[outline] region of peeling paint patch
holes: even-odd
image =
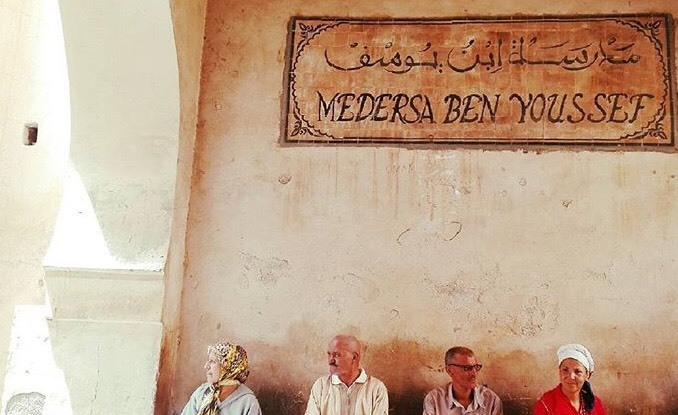
[[[244,279],[239,279],[239,285],[249,287],[249,279],[252,278],[261,282],[264,286],[271,287],[275,286],[280,278],[288,277],[291,268],[289,262],[285,259],[281,259],[273,257],[267,258],[261,258],[253,254],[241,251],[239,255],[242,265]]]
[[[442,222],[436,221],[426,221],[404,229],[396,238],[396,242],[402,246],[424,244],[439,242],[451,242],[461,234],[463,227],[462,223],[458,221],[446,221]]]
[[[380,295],[380,291],[376,282],[373,280],[367,277],[360,276],[354,273],[347,273],[333,277],[333,280],[343,283],[351,287],[352,295],[358,295],[362,300],[367,302],[375,300]]]
[[[459,280],[455,280],[448,283],[443,283],[435,284],[433,288],[438,295],[447,296],[451,297],[463,295],[468,293],[472,291],[472,289],[466,286]]]
[[[559,316],[557,305],[535,296],[531,296],[521,308],[520,313],[512,316],[510,315],[500,318],[506,320],[507,328],[514,334],[523,337],[535,337],[547,330],[555,329],[557,327]]]
[[[338,288],[323,293],[321,302],[323,306],[337,315],[341,315],[346,309],[351,307],[355,302],[356,297],[360,299],[362,303],[371,303],[377,300],[381,296],[381,292],[377,283],[371,278],[353,273],[349,272],[347,273],[333,276],[331,279],[333,287]]]
[[[6,415],[19,414],[27,414],[36,415],[43,414],[43,409],[45,405],[46,396],[38,392],[32,392],[28,393],[22,393],[14,395],[9,399],[6,410]]]
[[[585,275],[582,279],[586,281],[593,281],[602,283],[606,285],[612,285],[613,283],[611,276],[606,272],[596,271],[592,270],[588,270]]]

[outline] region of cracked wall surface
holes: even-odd
[[[351,332],[366,344],[365,368],[387,384],[394,415],[420,412],[424,393],[448,380],[441,365],[446,348],[459,344],[473,347],[484,366],[480,380],[500,393],[508,415],[528,413],[535,399],[558,382],[554,350],[562,343],[581,342],[590,347],[598,367],[592,383],[611,413],[675,414],[678,404],[674,392],[678,384],[675,345],[677,339],[676,264],[678,161],[674,153],[575,150],[566,148],[544,152],[447,148],[413,149],[382,146],[342,147],[292,147],[279,145],[287,26],[290,16],[329,16],[402,18],[663,12],[678,15],[678,5],[662,1],[630,2],[597,1],[473,3],[383,1],[363,2],[253,2],[208,1],[196,153],[186,240],[186,275],[182,293],[181,334],[171,410],[179,412],[193,389],[202,381],[206,345],[226,338],[243,344],[249,354],[253,372],[247,383],[255,390],[266,413],[302,414],[312,381],[328,372],[324,361],[326,342],[335,332]]]

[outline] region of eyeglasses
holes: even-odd
[[[461,368],[466,372],[469,372],[473,370],[477,371],[481,371],[482,366],[481,364],[469,365],[462,365],[458,364],[448,363],[447,366],[453,366]]]

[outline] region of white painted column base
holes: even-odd
[[[89,414],[153,414],[160,345],[162,336],[162,327],[160,323],[69,320],[54,319],[48,323],[56,363],[64,372],[74,415]]]
[[[153,415],[162,333],[161,314],[163,278],[161,271],[136,270],[94,270],[57,268],[45,266],[45,278],[52,315],[48,320],[49,335],[55,364],[63,373],[73,415],[106,414],[126,414]]]

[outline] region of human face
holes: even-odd
[[[472,368],[467,372],[465,368],[459,366],[474,366],[478,364],[476,357],[472,355],[470,356],[459,354],[455,354],[450,361],[447,362],[446,367],[446,371],[451,378],[453,386],[460,389],[469,390],[477,386],[477,380],[478,370]]]
[[[330,374],[337,374],[342,381],[352,378],[354,374],[358,371],[359,362],[358,361],[358,354],[350,350],[345,343],[337,339],[333,339],[328,346],[327,356]]]
[[[212,353],[208,353],[208,359],[204,366],[206,373],[206,381],[211,384],[215,384],[215,383],[219,382],[221,374],[221,365],[217,357]]]
[[[583,364],[575,359],[569,358],[565,358],[561,363],[559,367],[559,374],[563,392],[574,395],[579,393],[584,383],[589,377],[589,372]]]

